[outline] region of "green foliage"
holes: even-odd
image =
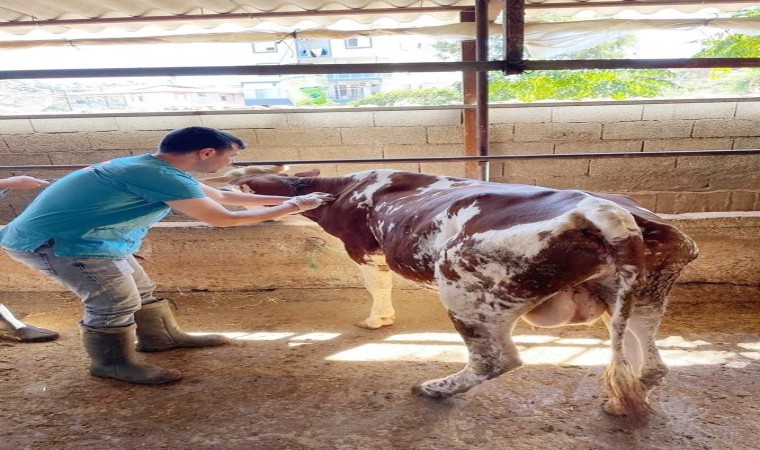
[[[693,56],[699,58],[723,57],[746,58],[760,58],[760,36],[739,34],[724,32],[713,37],[706,39],[701,42],[703,49]],[[711,70],[711,78],[715,81],[720,80],[724,89],[733,93],[743,94],[757,91],[760,87],[760,69],[752,68],[735,69],[723,68],[716,68]],[[736,13],[733,17],[760,17],[760,9],[748,9]]]
[[[324,106],[331,103],[327,94],[328,88],[327,86],[310,86],[306,87],[300,87],[299,90],[300,96],[295,101],[298,106]]]
[[[675,73],[667,70],[653,69],[627,70],[530,71],[517,76],[506,76],[499,74],[491,74],[489,86],[489,98],[493,101],[518,100],[525,102],[544,100],[578,100],[590,98],[610,98],[619,100],[634,97],[656,97],[669,88],[674,87]],[[591,48],[559,55],[554,58],[560,60],[581,59],[611,59],[624,57],[626,51],[635,45],[635,36],[627,35],[603,43]]]
[[[654,97],[659,95],[666,89],[674,86],[675,73],[665,70],[594,70],[572,71],[539,71],[523,74],[517,77],[502,77],[498,79],[492,79],[489,85],[489,96],[492,101],[518,100],[525,102],[544,100],[578,100],[588,98],[602,98],[623,99],[631,97]]]
[[[378,93],[363,99],[349,103],[352,105],[358,106],[367,105],[377,106],[412,105],[441,105],[457,103],[461,103],[462,99],[461,93],[453,88],[425,88],[423,89],[399,90],[388,92]]]

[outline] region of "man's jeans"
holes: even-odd
[[[141,304],[154,301],[153,292],[156,286],[133,256],[130,255],[122,259],[88,258],[67,258],[54,255],[52,243],[46,243],[33,252],[18,251],[4,248],[10,257],[56,280],[80,297],[84,305],[85,310],[82,321],[83,325],[96,328],[122,327],[134,324],[134,313],[140,309]]]

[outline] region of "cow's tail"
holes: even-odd
[[[651,409],[646,400],[648,390],[638,378],[626,357],[624,350],[624,340],[629,319],[634,309],[634,287],[639,277],[644,275],[644,240],[633,216],[621,207],[609,201],[598,199],[589,199],[594,205],[583,215],[599,229],[599,233],[604,237],[614,262],[615,268],[614,282],[615,294],[614,303],[610,306],[611,312],[610,331],[612,358],[603,376],[609,396],[605,409],[608,413],[615,415],[626,415],[630,417],[640,417],[649,413]]]

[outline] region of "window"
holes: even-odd
[[[354,38],[349,38],[344,41],[346,49],[367,48],[372,48],[372,42],[370,37],[356,37]]]
[[[277,53],[277,43],[273,41],[267,42],[257,42],[252,44],[254,53]]]
[[[220,96],[222,101],[227,101],[228,97],[226,95],[222,95]]]

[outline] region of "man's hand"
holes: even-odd
[[[299,212],[310,210],[320,207],[325,203],[331,202],[335,200],[335,196],[327,193],[316,192],[309,194],[293,197],[283,202],[282,205],[297,205]]]
[[[35,189],[40,187],[49,185],[50,182],[29,176],[14,176],[0,180],[0,188],[15,190],[26,190]]]

